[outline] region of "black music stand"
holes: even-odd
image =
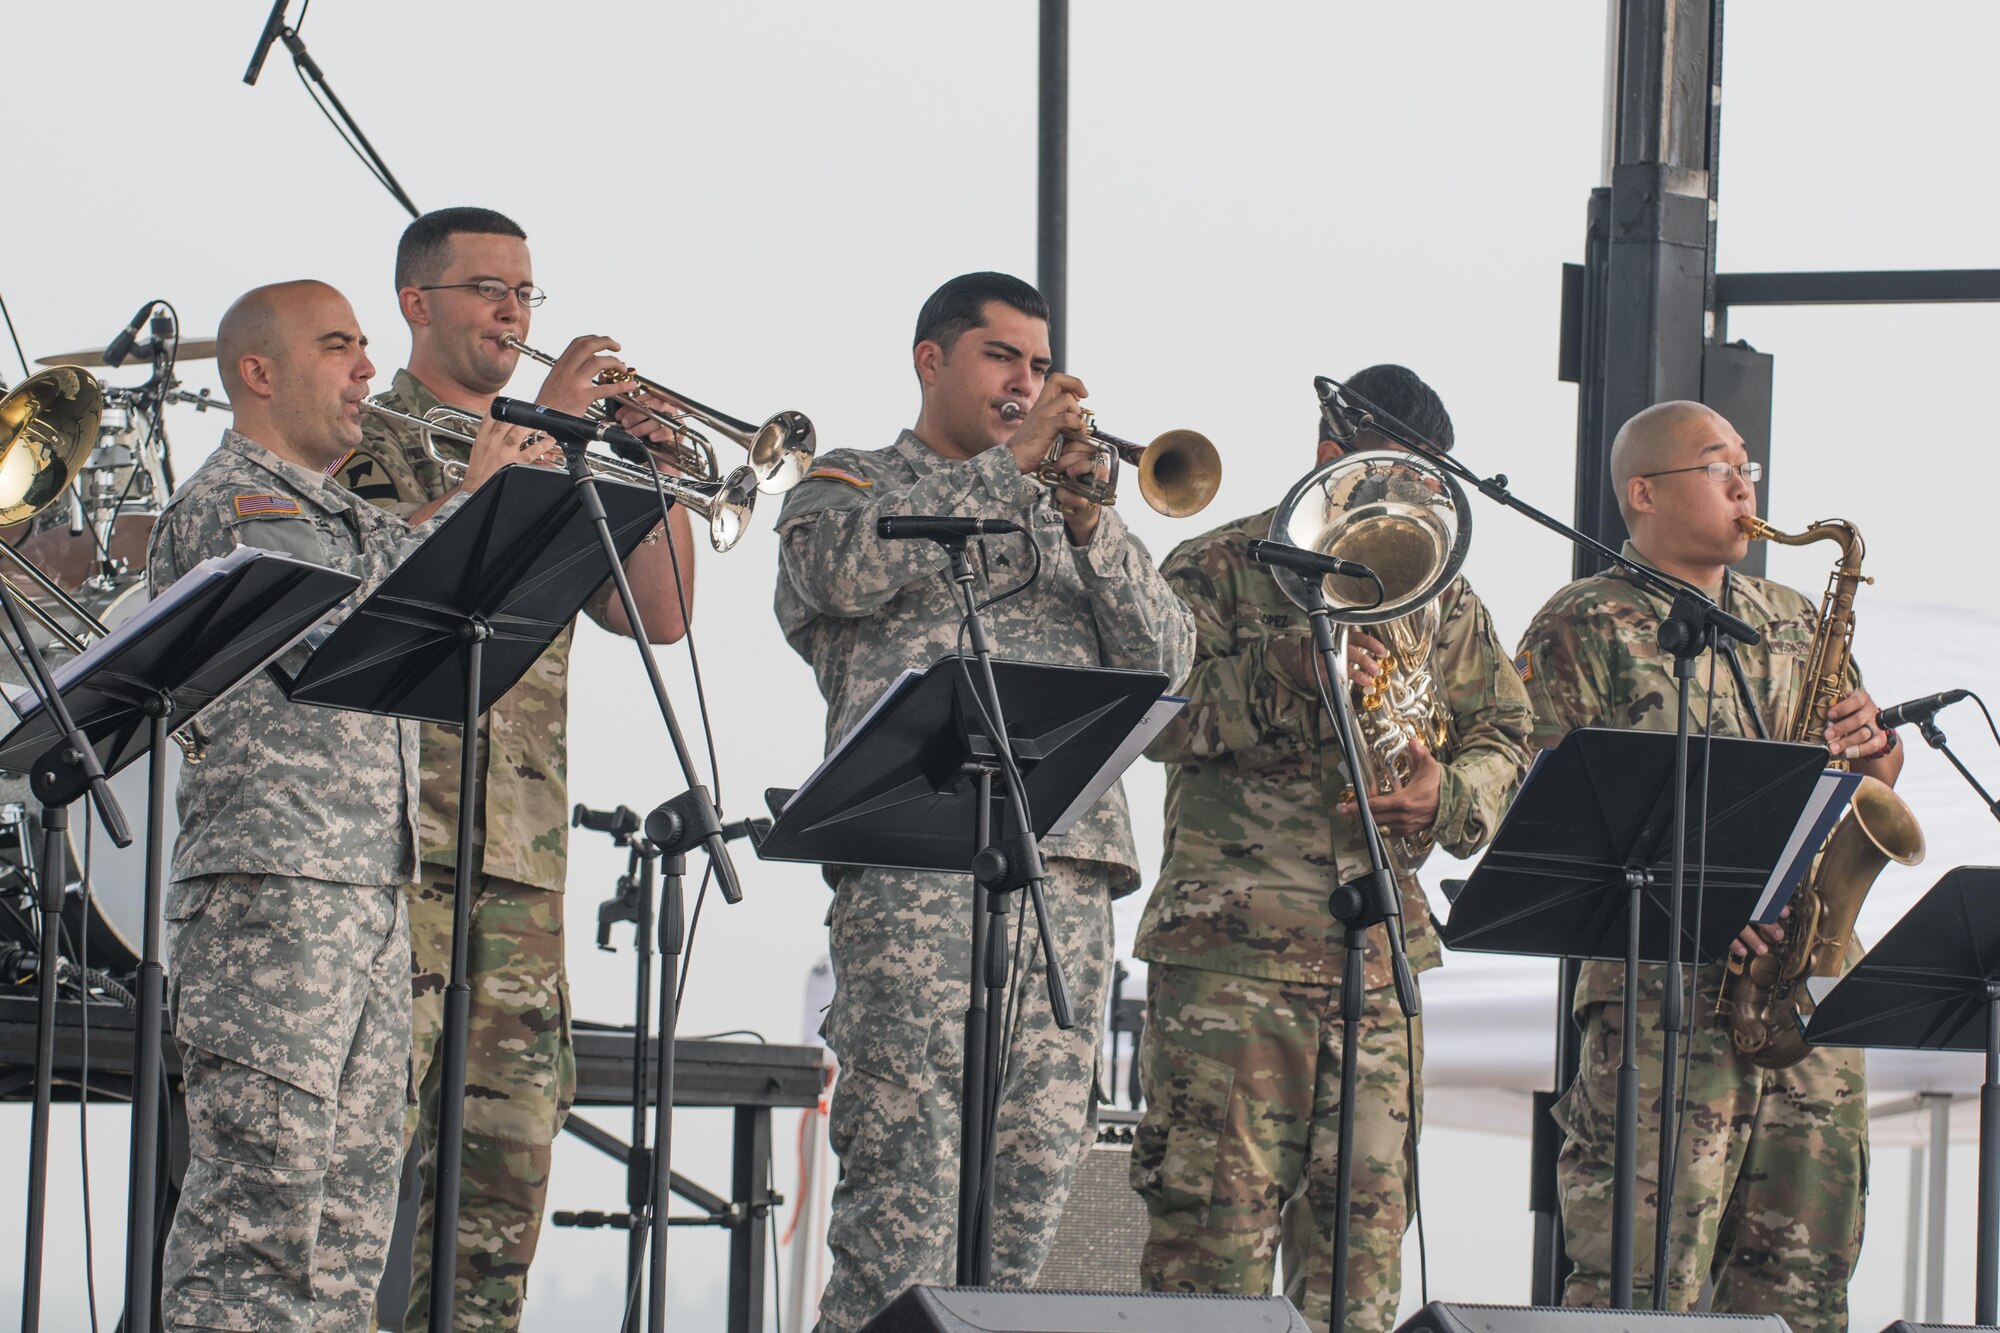
[[[150,756],[141,962],[137,982],[124,1328],[139,1333],[154,1328],[157,1179],[164,1001],[161,925],[166,863],[164,816],[167,787],[165,747],[170,733],[292,644],[359,583],[353,576],[256,548],[240,548],[230,555],[203,562],[132,620],[54,673],[54,684],[107,778],[145,754]],[[64,744],[60,722],[37,702],[0,741],[0,767],[23,771],[67,768],[50,753]],[[41,971],[54,978],[53,952],[45,952]],[[62,870],[53,868],[54,893],[61,894]]]
[[[950,657],[899,679],[796,793],[771,792],[775,821],[756,849],[763,859],[935,871],[972,875],[972,979],[965,1026],[957,1276],[960,1285],[985,1285],[989,1279],[991,1203],[1008,963],[1007,918],[1015,889],[1037,887],[1022,878],[1029,863],[1040,877],[1035,843],[1089,808],[1177,707],[1155,711],[1169,680],[1159,673],[990,660],[990,683],[1004,736],[1019,768],[1027,807],[1007,810],[1027,829],[1025,850],[1016,837],[997,839],[996,778],[1004,776],[999,752],[980,714],[967,661]],[[1068,1005],[1052,940],[1040,921],[1053,1006],[1063,1027]]]
[[[474,813],[479,810],[475,738],[481,716],[521,678],[611,574],[595,522],[567,475],[539,467],[505,467],[473,494],[330,635],[287,687],[292,700],[462,728],[452,950],[440,1050],[442,1080],[435,1167],[431,1328],[452,1327],[469,999],[468,965]],[[623,560],[660,519],[656,493],[634,486],[606,484],[601,489],[618,557]]]
[[[2000,867],[1958,867],[1948,871],[1850,972],[1819,997],[1803,1032],[1811,1045],[1904,1049],[1983,1051],[1986,1063],[1980,1093],[1976,1322],[1990,1327],[2000,1321]]]
[[[1775,920],[1852,788],[1849,776],[1826,774],[1827,752],[1820,746],[1716,736],[1688,749],[1686,787],[1676,795],[1677,746],[1675,733],[1579,728],[1538,758],[1495,837],[1455,901],[1440,936],[1457,950],[1624,961],[1623,1031],[1636,1033],[1638,964],[1688,960],[1694,967],[1721,958],[1747,922]],[[1618,1070],[1613,1265],[1630,1274],[1637,1212],[1638,1065],[1629,1039]],[[1696,805],[1706,785],[1709,820],[1688,825],[1683,860],[1707,868],[1703,890],[1673,918],[1676,804]],[[1674,1068],[1662,1070],[1662,1140],[1674,1120]],[[1656,1204],[1656,1226],[1665,1230],[1672,1199],[1663,1185]],[[1675,1021],[1677,1006],[1663,1006],[1663,1023]]]

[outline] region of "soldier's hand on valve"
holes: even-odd
[[[545,463],[551,449],[560,462],[560,450],[542,433],[499,422],[489,415],[482,420],[470,449],[461,489],[470,494],[503,467],[516,463]]]
[[[1072,545],[1087,545],[1094,534],[1101,517],[1101,506],[1070,488],[1057,486],[1052,493],[1052,501],[1064,518]],[[1067,442],[1056,466],[1063,476],[1084,480],[1093,479],[1100,482],[1109,476],[1109,463],[1102,451],[1073,440]]]
[[[1737,940],[1732,941],[1730,948],[1732,955],[1739,960],[1754,954],[1760,956],[1770,952],[1770,946],[1782,942],[1785,936],[1784,928],[1779,922],[1765,925],[1752,924],[1744,927]],[[1791,910],[1788,905],[1780,912],[1781,920],[1790,916]]]
[[[1867,759],[1882,755],[1891,745],[1890,735],[1878,724],[1879,710],[1866,690],[1858,689],[1836,703],[1828,710],[1828,723],[1824,736],[1827,747],[1835,757],[1848,760]]]
[[[1346,666],[1351,686],[1362,693],[1372,693],[1381,685],[1381,659],[1388,655],[1387,645],[1369,635],[1358,631],[1350,631],[1347,642]]]
[[[1399,837],[1409,837],[1430,828],[1436,819],[1440,802],[1442,767],[1428,748],[1419,741],[1413,741],[1410,748],[1411,772],[1405,785],[1393,792],[1369,794],[1368,804],[1382,833]],[[1350,800],[1337,807],[1341,814],[1355,814],[1355,804]]]
[[[1040,394],[1007,442],[1022,474],[1033,474],[1049,454],[1058,436],[1080,441],[1087,433],[1087,423],[1079,402],[1087,396],[1087,389],[1077,377],[1059,373],[1049,373]]]
[[[573,339],[551,366],[535,399],[539,404],[574,415],[584,415],[592,404],[601,399],[623,397],[636,391],[638,387],[634,382],[600,383],[600,377],[627,373],[626,364],[610,353],[619,350],[620,344],[609,337],[593,335]]]
[[[656,464],[666,471],[678,471],[673,465],[673,460],[662,450],[680,443],[683,433],[658,419],[655,415],[627,402],[621,402],[613,409],[613,418],[619,426],[653,446],[652,453]]]

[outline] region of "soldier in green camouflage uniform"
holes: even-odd
[[[528,1269],[538,1242],[555,1136],[567,1113],[576,1083],[562,930],[569,806],[566,785],[567,680],[573,626],[566,627],[520,681],[490,709],[476,741],[480,807],[474,830],[474,900],[469,959],[471,998],[454,1322],[460,1331],[518,1328]],[[375,401],[413,417],[443,405],[479,414],[506,384],[520,354],[498,345],[503,332],[527,339],[531,288],[527,243],[515,223],[484,209],[446,209],[425,215],[407,229],[398,253],[397,285],[413,341],[410,364]],[[414,988],[414,1077],[419,1094],[406,1133],[423,1136],[423,1201],[415,1235],[407,1331],[427,1327],[441,1034],[449,970],[459,809],[459,727],[423,726],[418,875],[409,892]],[[362,446],[342,465],[338,476],[356,495],[394,514],[420,518],[451,492],[451,483],[414,428],[371,414]],[[682,637],[682,619],[666,543],[654,543],[627,561],[650,636],[665,643]],[[577,340],[552,371],[539,401],[578,414],[607,390],[589,384],[592,375],[623,368],[599,338]],[[608,582],[585,609],[599,624],[629,632]],[[674,527],[683,572],[693,574],[685,517],[676,512]],[[463,461],[464,446],[439,439],[444,457]],[[484,279],[500,299],[468,285]]]
[[[1151,965],[1140,1061],[1148,1105],[1135,1137],[1131,1176],[1153,1219],[1140,1273],[1148,1289],[1253,1294],[1270,1291],[1284,1217],[1286,1291],[1316,1328],[1328,1326],[1341,1063],[1340,1001],[1344,932],[1330,913],[1331,890],[1369,870],[1359,823],[1340,798],[1349,781],[1315,685],[1310,621],[1247,554],[1248,541],[1269,535],[1273,510],[1225,525],[1177,547],[1162,572],[1195,613],[1196,663],[1185,688],[1191,705],[1147,750],[1168,765],[1165,866],[1142,921],[1135,953]],[[1466,855],[1489,839],[1525,765],[1529,709],[1482,603],[1462,578],[1443,592],[1433,667],[1460,744],[1449,764],[1426,754],[1405,790],[1370,800],[1386,833],[1429,831],[1454,854]],[[1360,1035],[1346,1327],[1387,1333],[1398,1307],[1421,1047],[1397,1006],[1382,930],[1368,931],[1365,973],[1368,1001]],[[1451,424],[1435,394],[1405,368],[1380,365],[1354,376],[1356,389],[1448,447]],[[1413,969],[1437,966],[1440,950],[1422,889],[1413,874],[1400,877],[1406,940]],[[1356,635],[1349,661],[1372,676],[1380,641]],[[1386,447],[1389,441],[1365,431],[1354,447]],[[1343,451],[1331,439],[1318,448],[1322,464]]]
[[[944,284],[920,313],[914,357],[924,399],[917,425],[884,450],[831,452],[789,496],[779,523],[782,561],[775,608],[789,642],[812,663],[826,701],[828,743],[845,734],[903,669],[924,667],[953,652],[962,608],[943,550],[928,541],[881,541],[875,520],[893,514],[985,516],[1019,521],[1026,534],[980,538],[973,553],[982,597],[1020,584],[1034,568],[1027,542],[1041,554],[1040,578],[984,613],[996,655],[1034,662],[1154,670],[1177,682],[1189,662],[1189,617],[1117,514],[1064,490],[1049,494],[1025,474],[1061,432],[1081,435],[1080,382],[1048,371],[1047,305],[1030,285],[998,274],[971,274]],[[829,923],[837,990],[823,1030],[841,1065],[829,1130],[841,1163],[828,1239],[836,1261],[820,1307],[821,1329],[848,1333],[911,1284],[953,1281],[963,1024],[970,976],[970,879],[959,875],[842,868],[828,873],[836,892]],[[1060,1032],[1049,1015],[1032,920],[1023,943],[1018,1008],[1000,1100],[993,1229],[993,1281],[1014,1287],[1032,1282],[1047,1252],[1086,1138],[1088,1100],[1112,952],[1110,900],[1137,887],[1136,861],[1123,794],[1115,787],[1066,835],[1042,841],[1051,925],[1076,1005],[1073,1030]],[[1095,466],[1087,451],[1072,444],[1061,458],[1071,476]],[[1018,423],[1001,415],[1005,403],[1029,408]]]
[[[390,718],[293,704],[259,675],[204,714],[205,762],[185,768],[177,788],[181,826],[165,908],[173,1029],[183,1055],[190,1163],[165,1252],[162,1309],[169,1327],[238,1330],[365,1330],[393,1222],[408,1052],[407,929],[401,887],[414,869],[417,729]],[[323,283],[293,283],[249,292],[223,317],[218,355],[237,425],[164,508],[149,550],[148,579],[156,595],[204,559],[250,545],[357,574],[364,596],[426,532],[361,505],[326,475],[359,438],[359,403],[372,372],[351,307]],[[483,444],[469,486],[491,473],[495,446]],[[487,434],[509,450],[508,431]]]
[[[1867,1127],[1862,1051],[1823,1047],[1788,1069],[1765,1070],[1735,1051],[1717,1006],[1725,965],[1698,969],[1684,1096],[1688,1107],[1672,1209],[1681,1222],[1670,1241],[1669,1309],[1688,1309],[1711,1279],[1716,1311],[1782,1314],[1795,1330],[1836,1333],[1847,1325],[1846,1292],[1862,1236]],[[1799,701],[1817,611],[1806,596],[1778,584],[1726,572],[1747,548],[1736,519],[1756,512],[1741,439],[1723,418],[1697,403],[1668,403],[1646,410],[1621,430],[1611,456],[1614,480],[1631,538],[1624,554],[1690,581],[1764,635],[1761,644],[1737,647],[1751,693],[1747,706],[1713,652],[1696,661],[1691,704],[1693,724],[1730,737],[1754,735],[1750,706],[1773,737],[1781,736]],[[1611,571],[1572,584],[1555,594],[1532,622],[1516,662],[1537,711],[1536,746],[1551,747],[1579,725],[1674,730],[1678,703],[1671,659],[1655,638],[1668,601]],[[1594,962],[1583,965],[1573,1009],[1583,1035],[1579,1075],[1555,1110],[1567,1137],[1559,1161],[1566,1242],[1574,1264],[1564,1299],[1574,1305],[1607,1305],[1610,1293],[1616,1070],[1622,1056],[1622,965]],[[1634,1300],[1650,1304],[1657,1189],[1663,968],[1642,968],[1635,1056],[1641,1076]],[[1893,782],[1902,760],[1866,692],[1856,688],[1831,710],[1826,743],[1863,773]],[[1764,951],[1782,935],[1782,926],[1746,930],[1733,949]]]

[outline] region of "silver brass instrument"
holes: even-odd
[[[1087,441],[1108,462],[1108,476],[1071,477],[1059,469],[1058,462],[1070,440],[1059,434],[1034,475],[1049,488],[1070,490],[1099,505],[1115,505],[1120,460],[1138,467],[1141,495],[1153,509],[1170,517],[1186,517],[1206,508],[1219,489],[1221,478],[1219,452],[1204,435],[1189,429],[1170,430],[1143,446],[1101,430],[1090,410],[1081,408],[1087,427]],[[1011,400],[999,408],[1004,420],[1021,420],[1027,409]]]
[[[1885,783],[1864,775],[1847,811],[1829,834],[1815,861],[1793,894],[1784,936],[1767,954],[1741,960],[1731,957],[1718,1008],[1727,1015],[1733,1046],[1760,1067],[1783,1068],[1797,1063],[1810,1053],[1799,1024],[1806,976],[1839,976],[1858,913],[1877,876],[1890,860],[1908,866],[1923,861],[1926,851],[1924,835],[1907,802]],[[1852,604],[1858,585],[1870,581],[1861,572],[1866,547],[1853,524],[1841,519],[1821,520],[1797,535],[1781,532],[1751,515],[1737,524],[1749,538],[1796,546],[1824,540],[1835,542],[1841,553],[1829,578],[1802,678],[1799,702],[1779,739],[1822,744],[1829,711],[1846,693],[1854,623]],[[1847,769],[1846,759],[1832,759],[1828,767]]]
[[[719,552],[730,550],[746,532],[757,495],[756,476],[744,465],[720,480],[687,479],[664,471],[657,475],[657,486],[676,502],[708,520],[711,545]],[[482,419],[457,409],[439,406],[419,417],[364,399],[363,409],[417,431],[428,455],[439,465],[447,481],[455,486],[463,481],[467,464],[442,453],[436,443],[441,438],[470,449]],[[585,464],[594,474],[611,480],[653,488],[656,476],[648,469],[616,459],[586,453]]]
[[[1442,764],[1449,761],[1458,744],[1452,717],[1434,678],[1431,661],[1439,629],[1439,599],[1462,566],[1470,546],[1471,514],[1457,481],[1418,455],[1394,449],[1352,451],[1318,468],[1295,485],[1273,515],[1270,539],[1370,566],[1383,582],[1379,606],[1374,585],[1363,579],[1328,575],[1321,590],[1337,624],[1335,640],[1343,687],[1347,687],[1347,644],[1352,629],[1365,627],[1388,647],[1375,691],[1355,694],[1360,768],[1354,786],[1385,794],[1405,786],[1413,767],[1412,744],[1420,740]],[[1408,874],[1429,854],[1435,842],[1428,830],[1405,837],[1382,835],[1395,870]],[[1282,589],[1303,607],[1308,603],[1303,576],[1284,568],[1273,568]]]
[[[816,432],[806,415],[792,410],[777,412],[759,427],[719,412],[638,373],[629,371],[598,377],[597,384],[636,384],[639,390],[621,399],[674,432],[672,443],[652,446],[670,459],[675,469],[697,482],[716,483],[721,474],[707,437],[687,423],[696,421],[745,450],[757,490],[767,494],[782,493],[797,485],[812,465],[816,449]],[[557,358],[529,346],[510,333],[501,336],[501,343],[545,365],[554,366]],[[594,405],[590,415],[601,418],[609,414],[601,405]]]
[[[85,465],[96,442],[105,402],[104,388],[93,376],[75,367],[61,366],[33,375],[0,398],[0,526],[21,522],[61,499]],[[0,554],[83,629],[82,635],[73,632],[35,598],[16,592],[19,605],[72,653],[83,653],[90,639],[104,638],[110,630],[63,587],[9,543],[0,540]],[[201,762],[201,744],[186,732],[172,733],[189,764]]]

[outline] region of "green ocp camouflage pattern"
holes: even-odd
[[[367,1329],[392,1230],[399,1159],[398,1130],[406,1099],[409,1016],[406,921],[401,890],[259,874],[213,874],[175,880],[165,906],[173,1031],[183,1057],[189,1161],[164,1255],[161,1306],[165,1326],[261,1333]]]
[[[1343,936],[1328,907],[1330,891],[1369,868],[1359,822],[1334,812],[1348,777],[1314,683],[1310,623],[1265,570],[1248,559],[1248,541],[1269,533],[1269,511],[1219,527],[1178,547],[1162,566],[1166,579],[1192,610],[1196,631],[1195,663],[1183,691],[1191,703],[1146,752],[1168,766],[1165,863],[1141,925],[1135,953],[1145,960],[1279,980],[1325,984],[1340,978]],[[1458,752],[1441,774],[1436,841],[1457,855],[1468,855],[1491,837],[1528,759],[1529,704],[1477,595],[1459,578],[1443,592],[1433,669],[1459,738]],[[1401,878],[1407,948],[1414,968],[1436,966],[1440,950],[1422,889],[1413,874]],[[1365,980],[1371,990],[1390,981],[1389,959],[1379,931],[1370,931]]]
[[[964,1020],[970,976],[970,878],[926,872],[850,869],[839,872],[829,925],[837,988],[822,1029],[841,1066],[830,1109],[829,1136],[841,1166],[827,1239],[835,1261],[819,1307],[821,1333],[851,1333],[913,1283],[951,1284],[955,1271]],[[1111,963],[1111,868],[1100,862],[1050,859],[1045,889],[1052,933],[1073,1000],[1074,1027],[1058,1030],[1048,1004],[1045,963],[1031,912],[1006,916],[1011,941],[1019,935],[1022,964],[997,1120],[992,1232],[992,1283],[1026,1287],[1038,1273],[1054,1237],[1076,1166],[1088,1142],[1089,1099]]]
[[[476,1209],[461,1204],[458,1224],[455,1331],[517,1328],[546,1203],[553,1143],[571,1105],[576,1082],[563,944],[562,895],[483,876],[475,885],[467,970],[472,979],[460,1198],[480,1201]],[[432,868],[408,895],[414,977],[412,1075],[419,1099],[406,1118],[404,1142],[425,1144],[421,1165],[422,1201],[416,1229],[406,1333],[427,1329],[441,1063],[437,1061],[450,959],[454,878],[449,869]]]
[[[1074,548],[1042,488],[1020,472],[1009,449],[995,447],[965,462],[941,457],[906,430],[892,447],[871,451],[837,450],[822,456],[808,477],[788,494],[778,525],[781,564],[774,605],[788,642],[811,663],[827,705],[827,744],[843,736],[905,669],[922,669],[954,651],[963,606],[944,551],[932,541],[879,539],[874,528],[878,517],[915,514],[1007,518],[1022,524],[1027,534],[984,537],[971,543],[979,597],[1020,584],[1035,567],[1025,543],[1032,538],[1042,558],[1036,583],[982,612],[996,656],[1028,662],[1159,671],[1176,685],[1186,672],[1193,638],[1187,612],[1114,508],[1105,508],[1091,544]],[[1120,895],[1138,887],[1138,868],[1122,786],[1115,786],[1066,835],[1042,840],[1043,855],[1104,862],[1117,868],[1114,889]]]
[[[1832,1332],[1846,1327],[1846,1288],[1860,1245],[1866,1170],[1866,1094],[1859,1053],[1821,1047],[1789,1069],[1763,1070],[1735,1051],[1715,1014],[1725,969],[1719,962],[1696,970],[1684,1139],[1678,1164],[1669,1294],[1675,1308],[1687,1308],[1707,1279],[1715,1282],[1715,1310],[1782,1314],[1795,1329]],[[1574,582],[1557,593],[1531,622],[1516,661],[1536,710],[1535,746],[1552,748],[1575,726],[1600,726],[1672,731],[1678,708],[1671,656],[1658,647],[1657,632],[1668,602],[1614,572]],[[1577,1267],[1565,1295],[1570,1304],[1608,1304],[1616,1069],[1620,1056],[1622,965],[1588,961],[1581,969],[1574,1008],[1582,1032],[1582,1069],[1555,1112],[1567,1135],[1559,1163],[1566,1243]],[[1762,633],[1762,643],[1737,648],[1756,712],[1771,735],[1781,736],[1797,701],[1818,615],[1805,595],[1766,580],[1733,575],[1704,592]],[[1650,1281],[1653,1211],[1658,1181],[1658,1022],[1665,969],[1649,964],[1641,972],[1637,1056],[1643,1084],[1640,1118],[1640,1207],[1635,1286]],[[1695,661],[1690,714],[1697,731],[1710,720],[1717,735],[1755,735],[1750,715],[1727,669],[1711,651]]]
[[[1141,1283],[1150,1290],[1255,1294],[1270,1291],[1282,1237],[1287,1294],[1316,1328],[1328,1328],[1340,1102],[1340,986],[1276,981],[1175,965],[1155,965],[1148,972],[1148,1017],[1139,1048],[1146,1109],[1135,1136],[1130,1175],[1152,1218],[1141,1262]],[[1421,1073],[1421,1026],[1407,1027],[1390,988],[1371,991],[1359,1033],[1346,1327],[1364,1333],[1389,1333],[1400,1301],[1402,1240],[1411,1210],[1412,1094]]]

